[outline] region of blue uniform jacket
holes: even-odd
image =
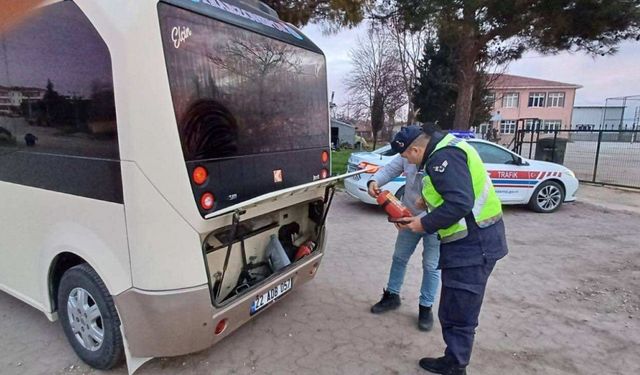
[[[472,210],[475,200],[470,173],[465,152],[457,147],[444,147],[429,156],[439,141],[443,138],[444,134],[435,132],[432,137],[425,152],[424,173],[428,174],[435,188],[443,198],[444,203],[432,211],[421,219],[422,226],[427,233],[434,233],[438,230],[451,226],[462,218],[466,219],[468,230],[468,235],[461,239],[448,243],[441,244],[441,251],[439,263],[439,268],[451,268],[478,265],[497,261],[508,253],[504,224],[502,220],[486,228],[480,228],[476,225]]]

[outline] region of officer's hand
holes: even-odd
[[[421,197],[420,197],[416,199],[415,204],[416,208],[417,208],[421,210],[426,210],[427,208],[426,204],[423,198]]]
[[[410,218],[406,218],[406,220],[404,223],[400,223],[399,226],[402,229],[407,229],[413,231],[411,232],[420,233],[424,233],[424,229],[422,225],[420,217],[412,217]]]
[[[378,186],[377,182],[373,181],[372,181],[368,183],[368,193],[371,197],[376,198],[377,198],[381,191],[379,187]]]

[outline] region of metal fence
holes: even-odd
[[[562,164],[574,171],[578,179],[582,181],[608,185],[640,189],[640,129],[633,128],[632,130],[537,130],[520,129],[516,131],[515,137],[511,144],[513,150],[525,158],[549,161]]]

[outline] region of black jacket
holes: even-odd
[[[508,251],[504,224],[502,220],[486,228],[480,228],[476,225],[472,210],[475,199],[470,172],[468,166],[465,152],[457,147],[446,147],[442,148],[431,155],[435,147],[443,138],[444,134],[436,132],[432,136],[425,152],[425,159],[423,163],[425,173],[429,175],[434,186],[445,202],[420,220],[424,229],[427,233],[434,233],[438,230],[446,228],[465,218],[467,223],[468,235],[464,238],[448,243],[441,244],[439,267],[444,268],[478,265],[498,260],[506,255]]]

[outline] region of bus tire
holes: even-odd
[[[94,368],[104,370],[111,369],[120,363],[124,357],[124,347],[120,327],[120,322],[114,302],[104,283],[92,267],[84,263],[68,269],[62,277],[57,297],[59,310],[59,317],[64,332],[70,344],[78,356],[86,363]]]

